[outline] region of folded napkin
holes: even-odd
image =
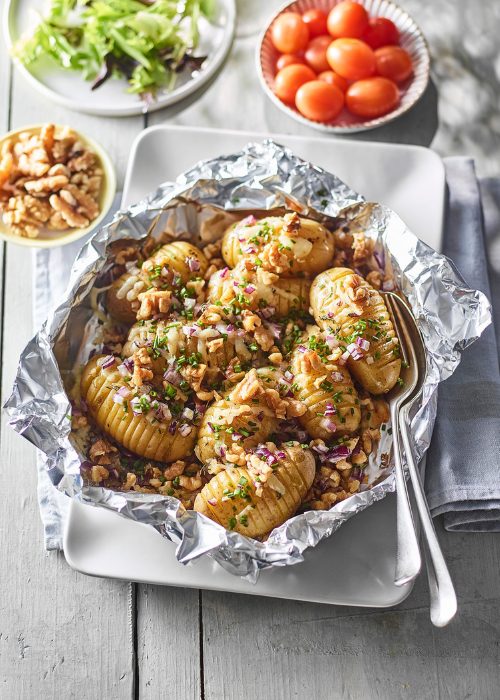
[[[457,372],[439,388],[438,417],[427,463],[426,492],[433,515],[444,514],[445,525],[448,530],[500,531],[500,379],[497,342],[493,329],[489,327],[478,342],[465,352]],[[455,261],[456,265],[471,287],[480,289],[497,302],[494,311],[496,330],[500,334],[500,180],[490,179],[478,183],[472,161],[461,158],[445,159],[448,188],[448,203],[444,235],[444,252]],[[58,303],[64,293],[73,261],[84,241],[79,241],[67,246],[35,251],[34,256],[34,322],[36,330],[43,323],[50,307]],[[68,499],[54,488],[46,473],[39,454],[38,465],[38,496],[46,549],[61,549]],[[486,222],[486,234],[492,254],[493,270],[487,270],[483,208]],[[120,206],[118,195],[112,213]],[[487,279],[490,271],[491,289]]]
[[[445,528],[450,531],[500,531],[500,385],[499,350],[494,326],[489,326],[478,341],[465,351],[457,371],[439,387],[437,417],[430,449],[428,454],[425,487],[428,502],[433,516],[443,514]],[[485,242],[485,225],[480,188],[472,161],[464,158],[450,158],[445,160],[446,174],[449,192],[442,251],[452,259],[470,287],[481,290],[491,299],[491,292]],[[482,186],[488,205],[488,223],[496,225],[495,235],[500,234],[500,181],[488,180]],[[496,278],[495,283],[497,293],[493,301],[497,319],[500,308],[500,298]]]

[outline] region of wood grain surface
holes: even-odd
[[[500,539],[494,535],[440,534],[459,596],[459,615],[447,629],[435,630],[429,621],[428,596],[424,579],[419,580],[411,596],[397,609],[386,610],[333,607],[231,594],[140,585],[86,577],[69,569],[61,553],[44,551],[37,505],[35,450],[7,426],[4,416],[0,436],[0,473],[5,495],[0,512],[1,547],[0,566],[2,593],[0,600],[0,699],[5,700],[74,699],[83,700],[287,700],[310,697],[319,700],[433,700],[498,699],[500,682]],[[276,115],[259,91],[253,64],[254,45],[265,18],[282,0],[238,1],[238,32],[228,63],[207,89],[184,104],[145,118],[107,119],[76,114],[46,102],[12,71],[4,49],[0,49],[0,124],[3,130],[46,120],[71,124],[98,140],[111,153],[121,184],[132,140],[145,125],[164,122],[296,133],[296,126]],[[20,351],[31,335],[31,252],[9,244],[0,246],[2,309],[2,404],[10,391]],[[387,140],[429,144],[436,125],[435,95],[409,124],[395,124]]]

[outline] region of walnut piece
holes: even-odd
[[[148,290],[147,292],[143,292],[138,295],[140,306],[137,316],[137,320],[144,320],[159,316],[168,314],[170,308],[171,298],[171,291],[164,291]]]
[[[103,171],[99,166],[96,155],[77,139],[76,134],[66,127],[56,128],[54,124],[45,124],[38,133],[22,132],[15,141],[10,138],[3,144],[0,153],[0,211],[3,215],[3,221],[15,235],[34,238],[39,235],[42,228],[58,231],[85,227],[100,214],[99,200],[102,186]],[[41,202],[38,207],[33,204],[34,197]],[[9,202],[13,195],[16,199],[14,203]]]

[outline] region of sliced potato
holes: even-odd
[[[113,399],[118,390],[126,385],[115,364],[107,370],[98,364],[102,356],[95,356],[85,366],[81,379],[81,395],[87,404],[90,414],[98,426],[113,439],[128,450],[142,457],[164,462],[171,462],[191,454],[196,440],[196,431],[194,427],[189,435],[183,437],[177,429],[172,435],[169,430],[172,426],[172,421],[152,422],[144,414],[134,415],[128,400],[118,404]]]
[[[246,468],[240,467],[218,473],[203,488],[196,498],[194,505],[194,509],[228,529],[233,530],[250,537],[256,537],[264,535],[283,523],[294,514],[311,486],[315,475],[315,460],[311,451],[297,446],[284,446],[280,449],[287,455],[279,461],[271,479],[262,486],[262,496],[257,496],[253,478]]]
[[[210,405],[206,411],[199,429],[196,453],[199,459],[203,462],[213,458],[224,457],[225,453],[234,443],[246,450],[250,449],[266,439],[277,427],[278,421],[273,413],[262,399],[247,404],[243,406],[234,404],[230,397],[217,401]]]
[[[294,394],[297,399],[307,407],[307,411],[299,417],[299,421],[308,432],[312,438],[320,438],[326,440],[356,431],[359,427],[361,416],[359,400],[357,392],[347,369],[340,365],[329,363],[327,368],[314,351],[308,350],[303,353],[297,347],[292,354],[291,361],[291,371],[294,376],[293,380]],[[321,362],[321,366],[317,368],[312,366],[310,356],[313,352],[316,360]]]
[[[390,391],[397,382],[401,369],[398,341],[384,301],[380,293],[361,277],[348,268],[333,268],[318,275],[312,284],[310,298],[311,306],[316,321],[319,326],[336,336],[343,348],[356,343],[358,338],[369,343],[369,349],[361,349],[362,358],[356,360],[351,354],[346,362],[350,371],[363,387],[372,394],[381,394]]]
[[[267,217],[251,223],[239,222],[230,226],[224,235],[221,254],[229,267],[235,267],[242,258],[258,255],[265,258],[265,267],[272,272],[276,272],[288,277],[292,277],[303,274],[312,276],[326,269],[331,262],[334,252],[334,237],[325,227],[313,220],[299,217],[295,214],[287,214],[283,217]],[[286,268],[273,269],[277,254],[285,257]]]
[[[311,283],[309,279],[305,278],[284,277],[270,281],[266,278],[275,277],[262,270],[247,270],[244,264],[240,263],[233,271],[217,271],[210,278],[207,290],[207,300],[214,302],[220,302],[224,305],[233,302],[238,294],[238,307],[253,310],[266,308],[272,309],[272,318],[283,318],[291,316],[295,312],[307,311],[309,306],[309,295]]]
[[[175,291],[177,276],[183,285],[190,279],[204,275],[208,267],[208,262],[202,251],[195,246],[185,241],[176,241],[163,246],[152,256],[144,262],[138,273],[134,274],[126,272],[113,282],[112,286],[108,291],[106,300],[108,312],[117,320],[123,323],[133,323],[136,319],[138,305],[137,296],[151,287],[158,289]]]
[[[139,347],[148,347],[153,360],[153,368],[156,374],[163,373],[170,359],[182,356],[189,358],[195,357],[200,364],[206,364],[211,370],[224,371],[235,356],[243,363],[254,361],[261,362],[264,356],[260,348],[255,351],[251,336],[231,335],[223,339],[217,330],[213,330],[214,335],[203,335],[212,332],[208,329],[200,332],[200,336],[190,336],[185,334],[181,323],[160,320],[135,323],[130,329],[127,341],[122,350],[123,357],[130,357]]]

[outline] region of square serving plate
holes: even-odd
[[[396,552],[396,503],[393,493],[348,521],[333,535],[305,553],[305,561],[297,565],[263,571],[255,586],[231,575],[206,556],[186,566],[179,564],[175,558],[175,546],[148,526],[128,520],[112,512],[72,501],[64,539],[64,552],[70,566],[86,574],[157,584],[227,591],[341,605],[388,607],[398,604],[411,592],[412,584],[398,587],[393,584]],[[423,147],[273,134],[273,139],[289,147],[298,155],[333,172],[368,199],[386,204],[396,211],[420,238],[436,249],[440,248],[444,208],[445,180],[443,164],[436,154]],[[266,134],[166,126],[151,127],[141,133],[133,146],[128,166],[122,201],[124,208],[138,201],[164,181],[175,179],[177,175],[200,160],[240,150],[246,143],[264,138]]]

